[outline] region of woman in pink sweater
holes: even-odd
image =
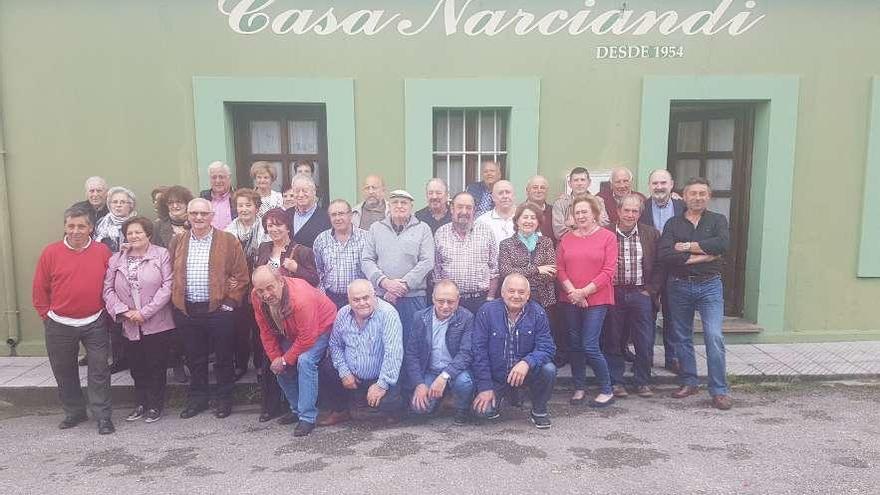
[[[611,232],[599,226],[600,206],[594,196],[579,196],[572,201],[571,209],[575,224],[575,229],[562,237],[557,248],[557,278],[562,288],[560,298],[570,337],[572,374],[575,390],[570,402],[574,405],[580,405],[586,401],[586,364],[590,365],[601,388],[600,392],[589,404],[594,407],[604,407],[613,403],[612,385],[608,366],[600,347],[600,340],[604,319],[609,307],[615,303],[612,281],[616,269],[618,253],[616,236]]]

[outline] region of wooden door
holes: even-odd
[[[748,103],[698,103],[682,102],[673,104],[671,110],[668,161],[667,168],[671,171],[678,193],[690,177],[702,177],[708,179],[712,188],[712,198],[709,209],[725,215],[730,223],[731,245],[728,255],[723,258],[722,278],[724,286],[725,316],[741,317],[743,312],[746,251],[748,236],[750,186],[754,115],[753,105]]]
[[[282,192],[289,187],[295,171],[295,161],[306,160],[312,163],[320,202],[324,205],[329,204],[328,186],[329,174],[327,158],[326,115],[324,104],[232,104],[231,108],[233,117],[237,184],[241,187],[253,187],[249,172],[252,164],[257,161],[266,161],[275,165],[277,174],[273,189]]]

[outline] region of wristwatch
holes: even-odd
[[[287,364],[285,358],[284,359],[283,355],[281,360],[282,366],[285,366],[286,368]]]
[[[451,375],[448,372],[445,371],[441,372],[440,375],[438,375],[448,381],[449,380],[451,379]]]

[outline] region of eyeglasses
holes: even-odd
[[[114,200],[110,201],[111,206],[112,205],[125,205],[130,204],[132,203],[128,200]]]

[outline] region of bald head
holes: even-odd
[[[262,265],[254,270],[252,277],[253,292],[262,302],[271,306],[277,306],[281,303],[283,295],[284,281],[278,270],[267,265]]]
[[[506,213],[512,211],[513,209],[515,198],[513,186],[511,182],[507,180],[500,180],[492,187],[492,197],[497,211]]]
[[[365,204],[372,207],[379,204],[385,197],[385,187],[383,179],[377,175],[369,175],[365,178],[362,191]]]
[[[665,169],[657,169],[652,172],[649,177],[649,184],[652,200],[659,205],[665,205],[669,200],[674,186],[674,182],[669,171]]]
[[[628,168],[622,167],[617,167],[612,170],[611,175],[611,183],[613,194],[618,198],[628,195],[632,192],[632,186],[633,174]]]
[[[356,279],[349,284],[347,291],[349,304],[352,311],[357,319],[363,320],[369,317],[374,312],[377,302],[374,289],[371,283],[364,279]]]

